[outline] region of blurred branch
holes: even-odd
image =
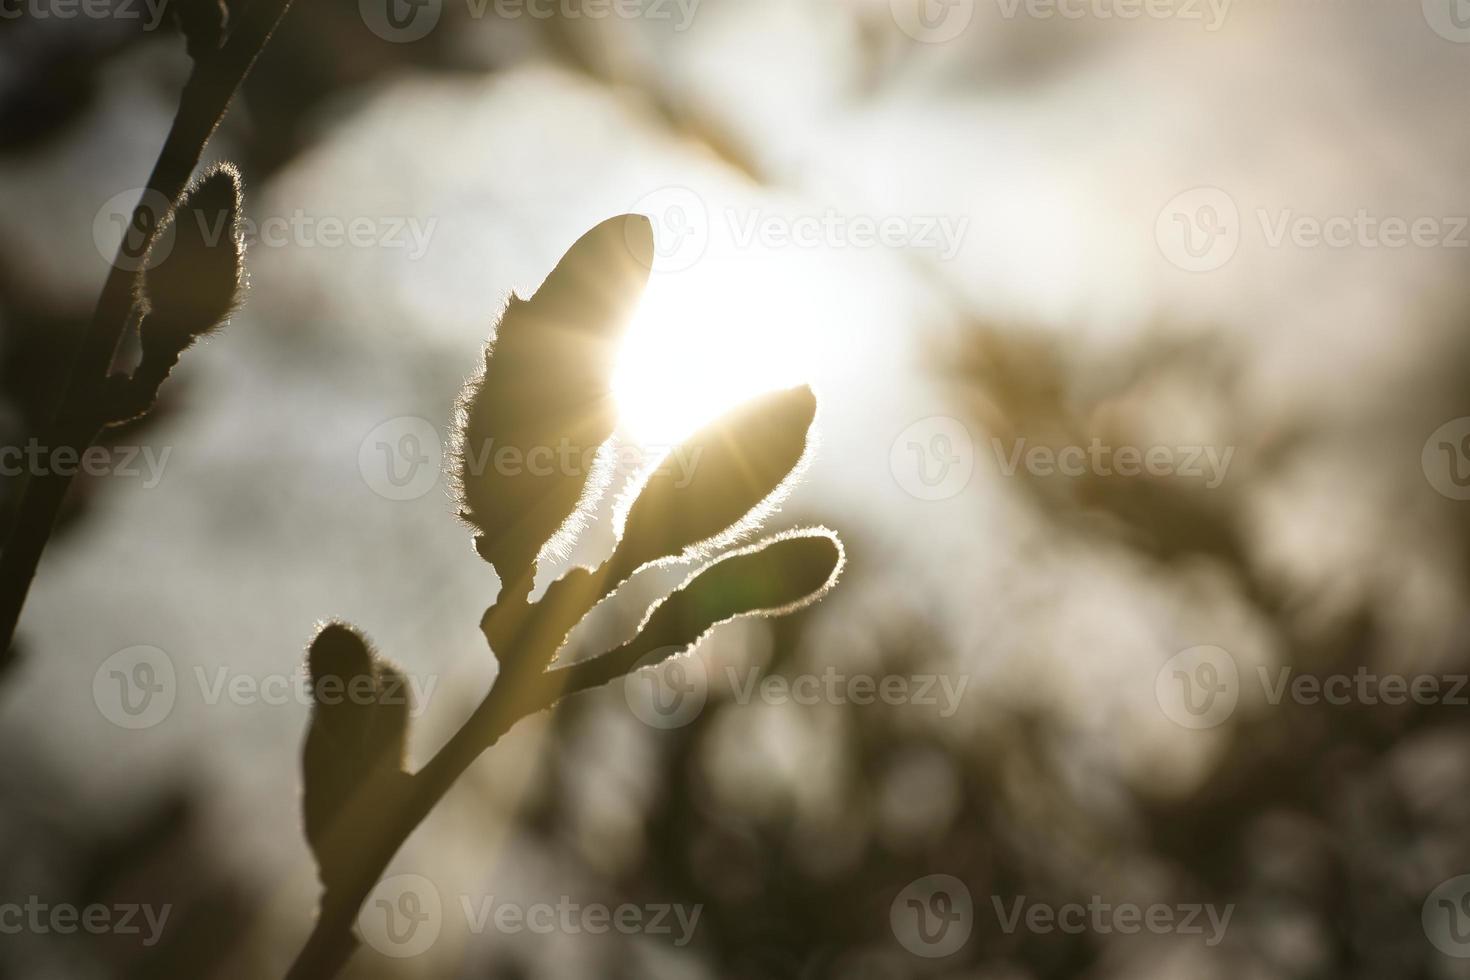
[[[253,0],[232,27],[222,47],[195,62],[170,131],[132,218],[131,228],[146,230],[150,246],[164,216],[151,216],[148,201],[156,195],[176,205],[201,157],[205,146],[222,119],[233,96],[290,5],[290,0]],[[92,319],[73,361],[62,401],[47,432],[46,444],[53,447],[74,447],[80,452],[94,442],[105,421],[93,410],[134,307],[134,277],[123,258],[128,239],[126,233],[107,277]],[[72,480],[54,471],[27,477],[17,511],[0,556],[0,649],[9,648],[39,561]]]

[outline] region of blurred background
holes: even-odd
[[[1470,976],[1470,579],[1470,230],[1470,13],[1461,0],[433,0],[297,0],[207,151],[244,171],[250,293],[229,327],[183,360],[153,417],[112,434],[115,470],[76,484],[0,682],[0,907],[106,907],[112,927],[68,932],[0,915],[0,972],[11,977],[278,977],[310,930],[318,886],[299,822],[300,658],[317,621],[336,615],[360,625],[417,685],[412,761],[421,765],[472,710],[496,673],[477,624],[499,586],[458,523],[438,466],[457,394],[510,291],[528,295],[577,236],[614,213],[651,216],[660,257],[619,368],[625,441],[656,449],[752,392],[806,380],[821,396],[817,457],[771,527],[821,522],[842,532],[850,561],[838,590],[796,618],[725,627],[695,657],[697,703],[668,717],[617,683],[522,723],[475,767],[398,854],[346,976],[536,978],[1445,978]],[[61,373],[169,123],[190,63],[166,9],[134,0],[80,10],[56,0],[13,0],[0,10],[0,431],[21,446],[54,407]],[[545,932],[481,913],[499,906],[573,908]],[[632,906],[645,926],[596,930],[586,910]],[[394,932],[393,909],[424,920],[414,943]],[[148,680],[156,699],[128,701],[126,678]],[[599,525],[578,546],[584,558],[611,541]],[[1161,911],[1142,929],[1117,908]]]

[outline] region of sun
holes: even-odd
[[[677,273],[654,275],[634,316],[614,371],[613,386],[623,430],[632,440],[650,448],[669,448],[704,424],[755,395],[804,382],[802,330],[795,296],[768,283],[738,282],[698,267]]]

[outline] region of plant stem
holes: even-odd
[[[147,200],[155,194],[176,205],[200,159],[207,142],[221,121],[234,94],[289,7],[291,0],[252,0],[232,27],[223,46],[212,56],[197,62],[184,88],[173,124],[147,183],[147,190],[132,217],[132,227],[148,227],[154,235],[164,216],[147,217]],[[132,309],[134,274],[122,260],[127,237],[125,233],[87,330],[76,353],[57,414],[48,428],[45,444],[51,448],[73,447],[80,453],[93,443],[105,420],[96,418],[91,407],[107,375]],[[16,515],[0,555],[0,651],[9,650],[35,572],[72,479],[51,470],[44,475],[32,474],[24,482]]]
[[[360,814],[363,818],[383,821],[373,853],[361,855],[351,882],[323,893],[318,919],[311,934],[286,975],[286,980],[326,980],[340,971],[358,945],[352,927],[361,906],[404,841],[428,815],[474,761],[521,719],[550,707],[562,694],[560,677],[539,670],[506,668],[502,659],[502,672],[477,710],[433,758],[412,777],[406,797],[393,811],[382,814]]]
[[[351,881],[324,892],[316,925],[284,980],[328,980],[339,972],[358,945],[352,929],[360,908],[405,840],[422,822],[476,759],[522,719],[550,708],[565,697],[601,686],[635,668],[639,649],[631,642],[582,664],[547,671],[542,660],[524,655],[524,649],[501,659],[501,670],[485,699],[467,721],[427,764],[411,777],[407,793],[395,809],[382,814],[356,814],[360,819],[379,820],[376,846],[356,863]]]

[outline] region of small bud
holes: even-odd
[[[835,585],[846,560],[838,535],[822,527],[789,532],[728,554],[696,571],[679,589],[651,608],[635,638],[617,650],[549,672],[563,681],[562,691],[571,693],[607,683],[641,666],[654,666],[639,661],[663,647],[669,657],[691,649],[716,626],[744,616],[774,617],[788,614],[817,601]]]
[[[198,180],[171,213],[172,241],[166,252],[153,256],[168,229],[162,229],[137,284],[139,306],[143,314],[141,333],[144,362],[139,371],[162,378],[150,360],[172,366],[178,355],[198,338],[222,325],[237,307],[242,294],[244,244],[240,229],[241,203],[240,175],[233,166],[221,163]]]
[[[341,881],[354,862],[372,850],[354,815],[358,806],[379,811],[402,789],[410,708],[406,679],[396,667],[375,653],[365,637],[353,627],[336,621],[323,625],[308,650],[307,659],[314,704],[303,747],[303,814],[307,839],[316,854],[323,882]]]
[[[648,562],[697,550],[707,554],[755,529],[779,502],[807,452],[809,431],[816,412],[816,399],[810,387],[802,386],[770,394],[747,402],[694,434],[675,450],[683,461],[680,467],[662,466],[640,487],[634,487],[619,507],[628,506],[625,518],[620,516],[619,543],[608,579],[618,583]]]

